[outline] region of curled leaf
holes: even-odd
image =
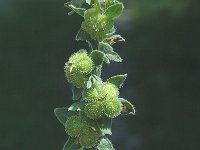
[[[135,109],[133,105],[134,104],[132,104],[128,101],[122,98],[119,98],[120,102],[121,100],[122,106],[122,110],[121,114],[125,115],[129,115],[130,114],[135,115]]]
[[[125,40],[122,36],[117,34],[118,35],[112,35],[111,37],[104,39],[103,43],[104,42],[109,43],[111,45],[112,45],[119,42],[125,42]]]
[[[119,54],[113,51],[105,55],[111,60],[117,62],[122,62],[122,59],[119,55]]]
[[[104,134],[102,135],[107,135],[105,134],[111,135],[112,133],[111,129],[112,127],[112,119],[110,118],[104,117],[98,120],[98,124],[102,133]]]
[[[106,81],[110,83],[111,83],[115,85],[119,88],[121,88],[127,77],[127,74],[123,74],[125,75],[119,75],[111,77]]]
[[[61,122],[64,126],[68,118],[72,116],[78,114],[76,112],[72,112],[68,111],[68,108],[66,107],[62,107],[64,108],[56,108],[54,109],[54,113],[57,118],[60,122],[60,124]]]
[[[68,7],[78,14],[83,17],[86,10],[87,9],[82,8],[78,8],[71,4],[69,5],[68,6]]]
[[[97,146],[97,149],[100,150],[114,150],[112,143],[108,138],[102,138]]]
[[[81,97],[83,89],[81,88],[77,88],[74,86],[72,86],[72,94],[73,94],[72,98],[73,100],[77,100]]]
[[[79,143],[78,144],[78,139],[70,137],[69,137],[65,144],[64,145],[62,150],[83,150],[83,149]]]
[[[84,30],[80,29],[77,34],[75,38],[77,41],[80,40],[84,41],[88,41],[91,40],[90,35],[86,32]]]
[[[72,104],[68,109],[68,111],[79,111],[83,110],[85,106],[85,102],[81,101],[82,102],[77,102]]]

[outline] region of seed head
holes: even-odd
[[[80,136],[79,141],[82,147],[89,148],[91,148],[95,146],[98,141],[100,136],[102,135],[98,134],[100,133],[96,131],[90,127],[87,127],[83,128],[82,134]]]
[[[106,35],[109,34],[109,33],[113,27],[113,20],[102,14],[100,10],[99,9],[94,7],[95,8],[91,8],[86,11],[84,18],[85,19],[81,26],[83,30],[84,30],[91,35],[92,38],[101,41],[106,38]]]
[[[70,117],[66,122],[65,125],[65,131],[72,137],[76,137],[80,135],[82,130],[82,127],[83,129],[86,125],[86,123],[78,116],[74,116]]]
[[[117,99],[110,99],[112,100],[108,100],[104,102],[104,112],[106,116],[110,118],[114,118],[121,114],[122,108],[122,106],[121,101],[120,101]]]
[[[107,82],[103,83],[103,84],[101,88],[101,96],[105,98],[105,100],[107,100],[118,97],[119,93],[119,91],[117,87],[113,84],[108,82]]]
[[[97,119],[101,117],[103,112],[103,111],[102,107],[101,102],[93,102],[95,103],[90,103],[85,106],[84,112],[86,113],[87,117],[91,118],[92,119]]]

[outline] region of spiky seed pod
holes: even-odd
[[[121,114],[122,109],[122,105],[121,101],[120,101],[117,99],[110,99],[112,100],[108,100],[103,102],[104,104],[104,112],[107,117],[112,118],[116,117]]]
[[[99,100],[100,98],[101,100],[101,85],[93,84],[91,88],[87,89],[83,92],[83,99],[87,102],[95,102]]]
[[[65,131],[72,137],[76,137],[80,135],[82,130],[86,125],[86,123],[78,116],[73,116],[71,117],[66,121],[65,126]]]
[[[96,122],[96,121],[88,117],[84,110],[82,111],[80,111],[80,116],[84,122],[85,121],[87,124],[88,125],[90,125],[90,123]]]
[[[78,69],[81,73],[85,74],[88,74],[93,70],[94,64],[91,58],[89,57],[85,57],[83,58],[78,62],[77,63],[75,67],[77,68],[77,71]]]
[[[70,63],[74,63],[78,62],[81,58],[87,57],[87,51],[82,49],[72,55],[71,57],[70,55],[69,62]]]
[[[80,136],[79,141],[82,147],[87,148],[91,148],[95,146],[98,141],[100,136],[102,136],[98,133],[100,132],[98,132],[93,129],[89,127],[86,127],[82,129],[82,134]]]
[[[107,82],[103,83],[103,84],[101,88],[101,96],[106,100],[118,97],[119,93],[119,89],[113,84],[108,82]]]
[[[94,64],[91,58],[87,55],[87,51],[85,50],[79,50],[78,52],[72,55],[69,59],[68,64],[70,68],[70,71],[74,70],[73,69],[77,70],[81,73],[85,74],[89,74],[92,71]]]
[[[65,72],[68,82],[71,83],[78,88],[80,88],[84,87],[87,81],[88,77],[87,75],[81,73],[76,69],[71,70],[70,66],[68,65],[66,65],[64,71],[65,69]]]
[[[64,68],[67,79],[69,83],[71,83],[78,88],[83,88],[88,78],[88,76],[87,76],[93,69],[94,64],[91,58],[88,56],[86,51],[84,50],[79,50],[78,52],[74,54],[70,57],[68,62],[66,64]]]
[[[100,134],[98,135],[102,135],[102,133],[100,129],[97,121],[88,117],[84,111],[80,111],[80,116],[87,124],[87,125],[95,131],[96,131]]]
[[[84,16],[84,20],[85,19],[81,26],[83,30],[90,34],[93,39],[98,39],[96,40],[101,41],[106,38],[106,36],[110,31],[113,27],[113,20],[102,14],[100,9],[96,8],[91,8],[87,10]]]
[[[103,110],[101,104],[100,103],[102,102],[95,102],[93,103],[89,103],[85,106],[84,111],[86,113],[87,117],[91,118],[92,119],[97,119],[101,117],[103,112]]]
[[[91,121],[87,122],[89,128],[90,127],[93,131],[97,132],[96,135],[97,133],[98,137],[100,137],[104,135],[101,130],[97,121],[95,120],[89,120]]]

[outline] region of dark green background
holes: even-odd
[[[199,99],[200,57],[200,28],[200,13],[199,4],[192,0],[124,0],[126,8],[125,14],[116,22],[117,28],[119,33],[126,38],[126,42],[115,46],[116,51],[124,58],[123,63],[113,63],[110,65],[105,65],[103,76],[105,79],[112,75],[128,73],[128,78],[125,85],[121,90],[121,96],[126,98],[134,103],[137,111],[136,116],[120,117],[114,120],[112,139],[116,150],[200,150],[200,123],[199,119],[200,113]],[[66,81],[63,71],[63,67],[69,56],[80,48],[87,48],[86,44],[82,42],[76,42],[74,39],[76,33],[80,26],[81,21],[81,17],[75,15],[67,17],[67,9],[63,7],[65,0],[0,0],[0,7],[0,123],[0,150],[60,150],[67,138],[62,126],[54,117],[53,110],[56,107],[68,106],[72,104],[70,86]]]

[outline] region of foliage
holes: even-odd
[[[64,144],[63,150],[68,149],[66,150],[82,149],[86,148],[87,149],[96,147],[99,150],[114,150],[112,143],[106,136],[112,134],[111,130],[112,126],[112,119],[120,115],[136,114],[133,105],[128,101],[122,98],[119,98],[119,90],[125,81],[127,74],[123,75],[118,75],[111,77],[104,82],[101,78],[101,74],[103,63],[110,63],[110,61],[118,62],[122,62],[122,59],[118,53],[114,51],[112,45],[118,42],[125,41],[119,34],[115,34],[116,30],[114,26],[114,19],[118,18],[122,13],[124,7],[123,3],[116,0],[107,0],[103,1],[97,0],[73,0],[65,4],[71,11],[69,15],[76,13],[84,19],[81,25],[81,27],[76,36],[76,40],[81,40],[87,42],[90,48],[90,51],[82,49],[72,55],[69,59],[64,68],[65,74],[68,82],[72,84],[72,90],[73,94],[72,99],[79,102],[73,103],[70,107],[56,108],[54,112],[59,121],[64,125],[66,132],[69,136],[68,141]],[[97,49],[92,49],[94,40],[99,43]]]

